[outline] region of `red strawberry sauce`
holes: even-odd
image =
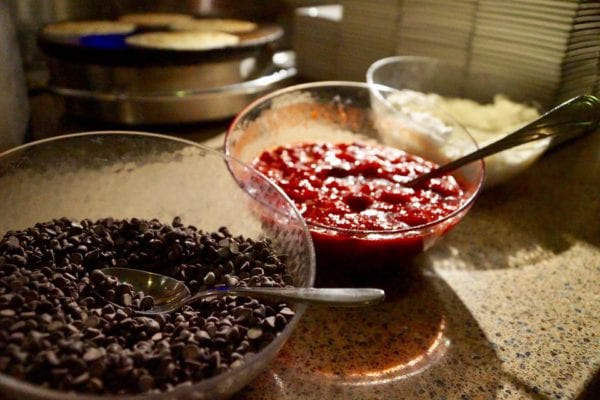
[[[423,237],[412,235],[393,236],[389,238],[380,234],[377,240],[367,240],[355,231],[388,231],[414,227],[441,219],[459,208],[463,200],[463,191],[451,174],[431,180],[416,188],[405,187],[402,183],[435,167],[433,163],[395,148],[354,142],[350,143],[303,143],[279,147],[264,152],[255,159],[253,165],[279,185],[294,202],[309,225],[314,239],[318,258],[320,253],[328,253],[352,255],[358,253],[378,253],[392,250],[396,255],[417,253],[423,250]],[[315,225],[334,229],[313,229]]]

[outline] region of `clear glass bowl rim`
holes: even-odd
[[[236,116],[225,133],[225,140],[224,149],[226,155],[231,156],[231,152],[229,146],[229,137],[246,115],[250,113],[257,107],[270,101],[279,96],[293,92],[318,88],[339,86],[349,88],[366,89],[375,94],[387,107],[391,107],[380,96],[379,90],[394,90],[386,85],[351,81],[321,81],[298,84],[277,90],[257,99],[248,105],[239,113]],[[411,227],[385,230],[366,230],[343,228],[306,221],[308,227],[315,227],[325,231],[336,232],[346,235],[352,236],[375,235],[399,235],[412,233],[420,231],[424,231],[454,218],[470,208],[482,190],[485,179],[485,165],[483,160],[477,160],[481,168],[481,178],[476,184],[477,186],[471,196],[466,199],[459,208],[444,217],[429,223]],[[477,142],[460,123],[456,122],[454,118],[446,114],[445,116],[453,121],[471,141],[477,150],[478,147]],[[378,90],[373,90],[375,86]]]
[[[181,384],[170,391],[147,394],[116,394],[97,395],[78,392],[63,391],[47,388],[0,373],[0,388],[4,387],[23,396],[36,396],[41,399],[64,400],[132,400],[177,399],[178,395],[188,391],[197,392],[206,391],[235,378],[242,370],[254,370],[255,365],[262,361],[261,354],[277,353],[276,349],[282,346],[292,333],[308,306],[299,303],[293,318],[276,338],[247,362],[240,367],[191,384]],[[310,252],[310,263],[312,267],[309,272],[308,287],[314,286],[316,271],[316,262],[314,246],[305,221],[289,197],[276,185],[264,175],[244,162],[204,145],[188,140],[168,135],[139,131],[112,130],[92,131],[64,134],[34,141],[0,152],[0,163],[7,156],[37,146],[61,140],[67,140],[75,138],[108,135],[118,136],[123,135],[152,138],[162,140],[176,141],[187,145],[196,147],[221,158],[225,161],[225,165],[229,168],[229,162],[233,162],[255,173],[271,187],[284,197],[303,227],[304,234],[308,241]]]

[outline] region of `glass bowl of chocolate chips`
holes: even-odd
[[[62,136],[25,145],[0,154],[0,283],[0,399],[182,399],[227,398],[246,385],[274,359],[305,311],[305,305],[226,295],[206,298],[168,314],[149,316],[138,313],[153,300],[141,292],[132,296],[124,285],[116,284],[101,298],[93,285],[102,285],[104,277],[94,271],[109,267],[142,269],[168,275],[185,282],[192,292],[218,286],[313,286],[316,259],[311,238],[303,219],[283,192],[250,167],[213,150],[188,141],[160,135],[131,132],[93,132]]]

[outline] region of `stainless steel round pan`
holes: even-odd
[[[171,92],[155,92],[151,94],[133,94],[122,92],[103,92],[69,88],[51,85],[48,89],[62,99],[67,115],[107,122],[131,125],[146,125],[191,123],[224,119],[234,115],[256,98],[277,88],[291,84],[297,75],[293,52],[288,51],[275,53],[272,58],[272,65],[265,74],[257,78],[240,83],[205,89],[175,91]]]
[[[126,45],[124,39],[125,35],[97,35],[98,42],[91,41],[82,42],[82,37],[64,37],[40,34],[39,43],[46,56],[51,84],[58,87],[92,91],[109,91],[126,92],[130,94],[142,94],[160,91],[188,90],[214,88],[242,82],[261,76],[269,65],[278,41],[282,34],[282,28],[276,25],[259,25],[259,29],[240,35],[241,41],[236,45],[216,49],[198,50],[173,50],[135,47]]]
[[[113,66],[84,63],[53,57],[46,58],[51,84],[59,87],[91,91],[128,93],[132,95],[141,95],[149,93],[214,88],[242,82],[262,75],[270,65],[273,52],[269,48],[251,53],[239,54],[235,57],[208,60],[201,63],[164,66],[156,65],[148,65],[144,67],[126,66]]]
[[[140,33],[144,29],[139,29],[131,33],[110,35],[72,35],[68,36],[44,34],[43,28],[38,37],[38,43],[41,49],[50,57],[79,63],[109,66],[121,66],[136,67],[186,65],[241,57],[263,49],[276,43],[283,35],[283,29],[277,24],[259,24],[257,28],[250,32],[238,34],[240,41],[234,45],[217,48],[198,50],[180,50],[131,46],[126,43],[125,39],[130,35]]]

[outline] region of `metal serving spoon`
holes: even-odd
[[[501,139],[471,153],[441,166],[402,184],[406,186],[413,187],[427,180],[456,169],[471,162],[522,144],[547,138],[554,138],[553,145],[560,143],[597,128],[600,120],[600,99],[592,95],[581,95],[566,101],[550,110],[532,122]]]
[[[106,275],[115,277],[121,282],[131,284],[135,292],[141,291],[154,298],[154,305],[148,310],[136,310],[136,314],[153,315],[173,312],[184,306],[200,299],[212,296],[235,295],[244,295],[254,297],[269,298],[314,304],[351,307],[372,305],[383,301],[385,294],[383,290],[371,288],[302,288],[298,287],[288,288],[264,287],[220,287],[199,291],[193,297],[185,283],[171,277],[141,270],[114,267],[100,270]]]

